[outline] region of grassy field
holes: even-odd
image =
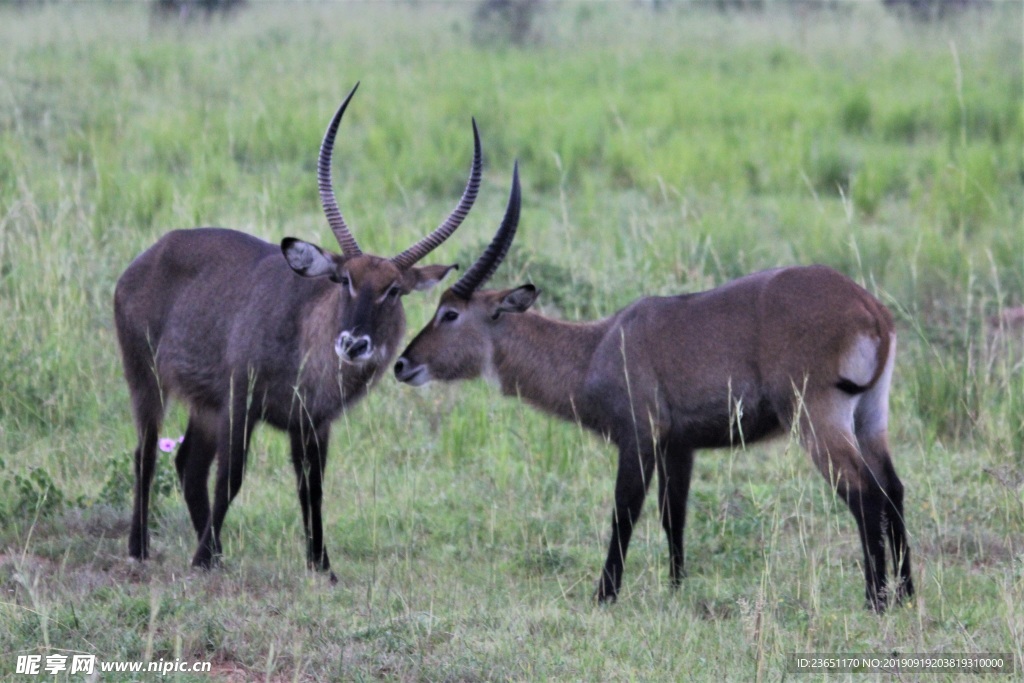
[[[14,672],[18,654],[97,654],[101,660],[210,661],[215,680],[781,680],[791,653],[1008,653],[1024,665],[1024,349],[994,332],[989,317],[1024,302],[1024,113],[1020,3],[1008,2],[942,24],[901,21],[867,0],[827,11],[775,2],[762,13],[728,13],[622,4],[556,4],[542,10],[524,47],[478,40],[503,28],[477,24],[470,3],[255,3],[229,20],[159,22],[142,3],[64,3],[28,8],[0,4],[0,447],[0,680],[35,680]],[[372,395],[335,424],[323,514],[339,585],[307,572],[287,439],[270,429],[256,430],[247,479],[224,525],[224,565],[208,574],[189,570],[194,540],[168,455],[159,463],[153,559],[142,566],[127,559],[133,429],[112,324],[113,283],[132,258],[168,229],[198,225],[228,225],[274,241],[290,234],[333,246],[316,194],[315,159],[324,125],[355,81],[362,82],[335,147],[338,200],[364,249],[392,255],[436,225],[458,197],[470,159],[470,115],[478,117],[486,156],[484,188],[470,218],[434,261],[468,264],[501,217],[514,158],[521,161],[525,204],[518,245],[497,282],[536,281],[547,311],[574,319],[606,315],[639,295],[696,291],[765,266],[817,262],[835,266],[874,291],[896,313],[901,339],[891,410],[893,450],[904,483],[918,597],[881,617],[865,611],[856,526],[796,444],[787,441],[701,455],[695,467],[687,539],[689,577],[677,593],[667,587],[667,548],[651,502],[633,541],[619,604],[599,609],[589,601],[605,551],[616,462],[611,446],[502,397],[483,383],[413,390],[385,377]],[[433,294],[406,298],[411,330],[434,310]],[[171,409],[165,436],[182,434],[186,417]],[[178,680],[210,680],[210,674],[179,674]]]

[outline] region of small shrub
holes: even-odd
[[[890,113],[884,120],[881,127],[882,135],[885,140],[894,142],[913,143],[931,129],[926,120],[925,113],[919,108],[915,106],[907,106]]]
[[[832,148],[812,150],[808,164],[808,175],[817,190],[835,195],[842,194],[849,197],[851,183],[857,165],[854,159],[849,155],[839,150]]]
[[[540,0],[481,0],[473,15],[473,33],[475,41],[484,45],[499,44],[503,43],[518,46],[526,45],[537,40],[534,21],[541,8]]]
[[[864,164],[853,180],[851,193],[855,206],[866,215],[874,215],[883,201],[888,197],[904,197],[909,193],[910,184],[900,159],[883,157]]]
[[[701,0],[696,4],[710,6],[720,12],[729,12],[734,11],[738,12],[749,11],[763,11],[765,6],[765,0]]]
[[[35,467],[26,474],[16,473],[11,478],[0,481],[0,497],[6,501],[1,509],[4,513],[4,517],[8,519],[17,518],[22,520],[49,517],[58,512],[67,505],[75,502],[69,500],[44,469]],[[0,459],[0,471],[6,467]]]
[[[858,134],[866,132],[870,129],[872,114],[872,105],[867,94],[864,90],[860,89],[847,96],[840,109],[839,116],[840,125],[846,132]]]
[[[108,460],[106,469],[107,479],[97,497],[97,502],[115,507],[124,507],[132,503],[134,491],[133,455],[130,454]],[[160,513],[160,502],[175,494],[179,484],[173,463],[160,461],[158,456],[151,492],[151,509],[155,515]]]
[[[883,0],[883,4],[891,11],[900,16],[922,21],[931,21],[953,16],[973,8],[981,8],[991,4],[991,0]]]
[[[246,0],[154,0],[152,12],[155,19],[162,20],[171,20],[178,19],[184,21],[200,18],[209,19],[215,15],[226,16],[234,13],[246,5]]]

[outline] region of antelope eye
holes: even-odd
[[[449,309],[444,312],[441,317],[441,322],[451,322],[457,319],[459,315],[457,311]]]
[[[339,284],[345,287],[350,286],[350,278],[346,275],[341,275],[338,280]]]
[[[393,285],[387,292],[387,296],[392,299],[394,299],[398,297],[400,293],[400,289],[397,285]]]

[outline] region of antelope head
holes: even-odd
[[[426,290],[439,283],[456,265],[416,266],[418,262],[448,238],[463,221],[475,201],[481,180],[482,156],[477,125],[473,120],[474,153],[470,176],[459,202],[450,215],[432,232],[398,255],[388,258],[363,253],[338,208],[331,180],[331,157],[336,133],[343,115],[357,88],[357,84],[342,103],[328,127],[322,142],[318,164],[318,185],[324,212],[342,251],[341,255],[328,252],[311,243],[289,237],[282,241],[281,250],[293,271],[300,276],[312,278],[326,277],[338,285],[336,299],[340,328],[334,343],[335,351],[342,363],[362,364],[372,360],[385,363],[394,349],[388,349],[386,340],[399,339],[404,331],[404,313],[401,306],[401,297],[414,290]]]
[[[491,375],[492,338],[505,314],[525,311],[533,304],[540,292],[531,284],[505,290],[481,290],[503,261],[515,235],[518,224],[521,198],[518,168],[516,163],[506,211],[500,227],[486,250],[455,284],[443,294],[433,318],[406,348],[393,369],[398,380],[418,387],[432,380],[450,381]]]

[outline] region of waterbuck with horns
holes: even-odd
[[[595,596],[600,601],[614,601],[620,589],[626,552],[653,473],[656,469],[662,524],[669,540],[671,585],[677,586],[684,574],[683,537],[694,450],[755,441],[796,427],[816,466],[848,504],[860,528],[868,606],[882,611],[890,596],[898,600],[913,595],[909,549],[903,519],[903,487],[894,470],[887,442],[887,407],[896,343],[891,315],[879,301],[844,275],[823,266],[779,268],[751,274],[710,291],[671,297],[644,297],[604,320],[582,323],[561,322],[528,311],[540,292],[531,284],[500,291],[480,290],[502,262],[517,229],[520,194],[516,177],[504,221],[486,251],[441,298],[436,314],[405,350],[395,365],[396,378],[411,385],[485,377],[497,382],[505,394],[518,396],[547,413],[578,423],[612,441],[620,449],[609,548]],[[898,581],[893,591],[886,585],[885,535],[888,539]]]
[[[331,120],[320,147],[318,178],[322,207],[343,254],[334,254],[295,238],[285,238],[279,246],[233,230],[206,228],[170,232],[134,260],[117,282],[114,300],[115,320],[138,436],[135,454],[135,496],[129,543],[129,555],[140,560],[149,556],[148,503],[166,397],[173,396],[189,406],[189,421],[174,462],[199,543],[191,564],[207,569],[221,553],[220,532],[229,506],[242,483],[251,431],[261,421],[288,432],[306,538],[308,566],[329,573],[330,563],[323,539],[321,514],[322,486],[331,422],[363,396],[393,359],[406,329],[402,296],[414,290],[428,290],[455,266],[414,265],[455,232],[475,201],[480,183],[482,159],[478,132],[473,121],[474,153],[469,180],[455,209],[433,232],[390,259],[363,253],[342,217],[332,188],[331,157],[338,126],[356,88],[352,89]],[[206,480],[216,454],[218,465],[211,512]]]

